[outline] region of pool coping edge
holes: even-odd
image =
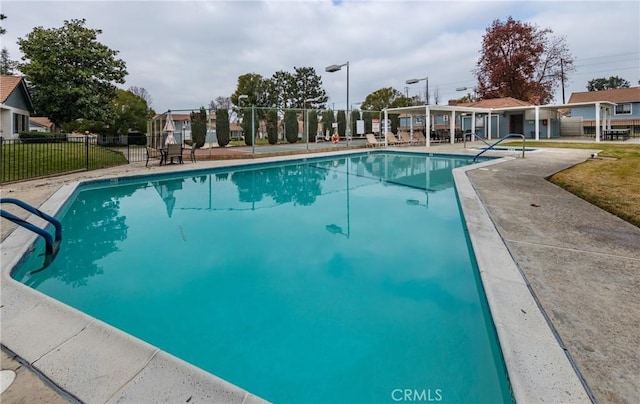
[[[517,266],[484,205],[467,175],[468,171],[480,169],[512,160],[515,157],[505,157],[453,169],[453,174],[456,189],[465,224],[477,263],[483,287],[507,371],[515,402],[592,402],[581,380],[543,314],[530,289],[525,278]]]

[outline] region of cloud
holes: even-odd
[[[640,7],[638,2],[460,1],[188,1],[47,1],[41,2],[4,0],[3,5],[7,33],[1,40],[14,60],[21,56],[15,40],[24,37],[36,26],[50,28],[62,26],[65,19],[85,18],[88,27],[102,30],[99,41],[120,52],[119,57],[126,61],[129,74],[125,86],[144,87],[152,95],[154,108],[159,111],[198,108],[219,96],[229,96],[236,88],[238,75],[256,73],[268,77],[280,70],[293,72],[294,67],[313,67],[322,78],[325,89],[336,108],[344,108],[346,101],[346,70],[326,74],[324,67],[349,61],[349,103],[361,101],[371,92],[384,87],[393,87],[412,96],[424,92],[424,82],[410,86],[405,85],[406,79],[428,77],[431,92],[438,89],[441,103],[460,96],[455,87],[472,87],[475,83],[473,72],[483,36],[493,20],[512,16],[517,20],[534,23],[565,37],[578,67],[567,86],[567,99],[571,91],[584,91],[587,81],[593,78],[618,75],[636,84],[640,70],[640,29],[637,23]]]

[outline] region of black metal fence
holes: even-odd
[[[19,139],[8,139],[0,138],[0,182],[5,183],[79,171],[85,171],[126,164],[137,161],[144,161],[146,157],[146,137],[139,138],[126,136],[106,138],[94,135],[76,136],[44,133],[40,134],[32,133]]]

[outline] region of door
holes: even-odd
[[[509,128],[509,133],[522,134],[524,134],[523,129],[524,131],[523,124],[523,114],[519,114],[515,115],[510,115]]]

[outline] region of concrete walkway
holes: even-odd
[[[640,229],[625,222],[589,204],[546,181],[544,177],[587,159],[592,150],[550,149],[527,154],[525,160],[521,158],[466,172],[516,263],[530,284],[531,288],[597,401],[640,403],[640,298]],[[190,164],[179,166],[145,168],[143,163],[126,166],[4,186],[1,194],[22,199],[37,207],[62,186],[83,179],[142,173],[154,173],[195,168]],[[0,397],[1,402],[65,402],[69,399],[62,395],[4,352],[1,369],[15,369],[17,378]],[[462,149],[461,145],[440,145],[427,150],[436,153],[476,154],[474,151]],[[247,161],[211,162],[197,163],[197,168],[230,164],[243,164]],[[1,231],[3,240],[13,228],[3,219]],[[426,148],[410,148],[425,152]]]

